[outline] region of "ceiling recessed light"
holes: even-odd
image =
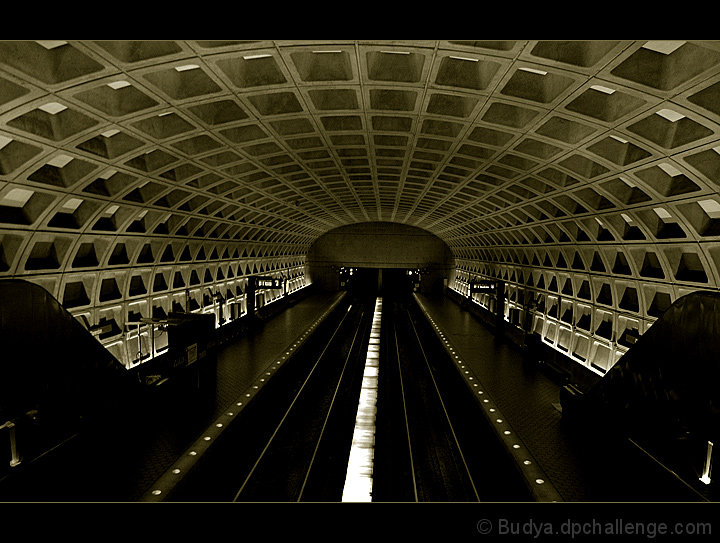
[[[72,198],[63,203],[61,207],[63,211],[71,213],[75,211],[82,204],[83,200],[76,198]]]
[[[541,75],[547,75],[547,71],[540,70],[527,67],[520,67],[519,70],[520,70]]]
[[[49,50],[55,49],[62,46],[67,45],[68,41],[56,40],[36,40],[36,43],[40,45],[46,49]]]
[[[117,129],[111,129],[101,133],[101,135],[107,138],[109,138],[119,133],[121,131]]]
[[[707,200],[703,200],[698,202],[702,209],[707,213],[710,218],[720,218],[720,203],[712,198]]]
[[[662,208],[654,208],[655,213],[662,219],[668,219],[672,217],[672,216],[666,209]]]
[[[47,162],[47,165],[53,166],[59,168],[63,167],[73,160],[73,158],[67,155],[61,154]]]
[[[479,62],[479,59],[464,57],[452,56],[448,57],[456,60],[467,61],[475,62]]]
[[[0,205],[8,207],[22,208],[34,194],[34,192],[26,189],[14,188],[0,198]]]
[[[610,95],[617,91],[615,91],[615,89],[599,85],[592,85],[590,88],[597,91]]]
[[[661,163],[660,165],[659,163],[659,168],[672,177],[674,177],[682,174],[682,172],[674,166],[668,163]]]
[[[645,43],[642,47],[646,49],[661,53],[666,55],[670,54],[678,49],[686,43],[685,41],[667,40],[659,40],[655,41],[649,41]]]
[[[117,173],[117,170],[112,169],[108,169],[99,175],[100,176],[98,177],[106,180],[108,179]]]
[[[114,215],[120,207],[117,205],[110,205],[104,212],[103,210],[103,215],[110,216]]]
[[[187,71],[197,69],[199,68],[199,65],[193,64],[187,64],[189,65],[184,65],[175,67],[175,70],[179,72]]]
[[[623,182],[628,186],[632,188],[636,187],[636,184],[627,178],[623,176],[619,176],[619,179]]]
[[[243,59],[248,60],[249,60],[272,57],[271,56],[270,54],[256,54],[258,55],[253,55],[243,56]]]
[[[37,108],[54,115],[67,109],[67,107],[59,103],[55,102],[51,102],[40,106]]]
[[[685,116],[673,110],[669,109],[662,109],[658,111],[657,110],[657,114],[668,120],[672,122],[675,122],[681,119],[685,118]]]
[[[115,90],[126,87],[131,86],[130,82],[123,80],[118,81],[112,82],[107,84],[107,86]]]

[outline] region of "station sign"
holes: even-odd
[[[470,293],[488,293],[495,292],[496,288],[496,282],[488,280],[478,280],[470,283]]]
[[[279,289],[283,288],[282,279],[275,278],[264,276],[254,276],[255,285],[256,289]]]

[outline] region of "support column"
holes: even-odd
[[[496,331],[496,335],[503,336],[505,323],[504,319],[505,305],[505,283],[502,281],[497,281],[496,286],[496,320],[495,325]]]
[[[256,280],[254,276],[249,276],[246,291],[246,301],[247,317],[251,320],[255,319],[256,289]]]

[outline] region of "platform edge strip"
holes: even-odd
[[[252,384],[223,411],[226,411],[212,423],[191,446],[186,449],[178,458],[149,488],[137,501],[144,502],[162,502],[195,466],[199,460],[211,447],[222,433],[252,400],[263,386],[268,382],[270,378],[260,377]],[[283,354],[276,357],[265,369],[263,376],[276,371],[302,347],[314,331],[333,311],[342,301],[345,297],[345,293],[341,293],[331,304],[328,308],[307,327],[283,350]]]
[[[479,403],[488,422],[515,462],[535,500],[541,502],[559,502],[564,500],[529,449],[498,408],[496,403],[469,366],[464,363],[462,358],[450,339],[448,334],[440,327],[417,295],[413,294],[421,310],[430,323],[437,337],[452,360],[457,364],[453,365],[463,378],[466,385]],[[511,433],[505,435],[506,430]]]

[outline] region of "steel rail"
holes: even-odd
[[[335,337],[345,321],[349,313],[351,306],[348,310],[338,324],[331,337],[313,365],[311,370],[293,399],[278,425],[277,426],[242,484],[236,493],[233,502],[237,501],[266,453],[270,447],[274,439],[282,427],[285,421],[293,409],[296,403],[302,394],[308,382],[309,382],[333,341]]]
[[[461,458],[477,501],[481,501],[476,487],[463,453],[462,449],[451,421],[436,380],[433,374],[431,367],[421,340],[408,309],[406,309],[407,316],[409,320],[421,351],[433,384],[447,421],[458,451]]]
[[[415,474],[415,469],[412,448],[410,426],[407,412],[407,408],[402,373],[397,328],[395,322],[393,322],[393,330],[397,365],[399,378],[400,390],[402,401],[406,432],[408,444],[408,449],[410,464],[410,471],[412,476],[414,499],[415,497],[415,502],[418,502],[417,482]]]
[[[360,326],[356,330],[345,360],[342,371],[338,380],[329,406],[312,456],[296,501],[300,502],[311,471],[327,425],[329,419],[331,414],[347,368],[353,355],[353,351],[358,335],[360,332]],[[360,316],[360,322],[362,322],[366,312],[363,310]]]

